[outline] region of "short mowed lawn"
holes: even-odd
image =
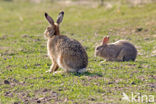
[[[89,5],[66,5],[62,3],[46,3],[46,2],[37,4],[25,2],[5,2],[1,0],[0,3],[0,104],[33,104],[37,103],[50,104],[57,103],[74,104],[93,104],[97,103],[106,104],[110,103],[115,104],[140,103],[138,102],[127,102],[122,99],[124,93],[131,97],[131,93],[141,93],[138,97],[142,95],[152,95],[156,97],[156,3],[148,4],[137,6],[131,6],[126,4],[120,5],[115,5],[111,8],[99,7],[93,7]],[[89,63],[87,69],[89,71],[83,74],[73,73],[68,73],[58,74],[46,73],[46,71],[50,69],[51,61],[47,55],[46,40],[43,35],[45,28],[49,25],[44,17],[44,13],[47,12],[56,20],[58,14],[62,9],[65,13],[64,20],[60,27],[61,34],[66,35],[79,41],[86,49],[89,59]],[[133,43],[136,47],[138,51],[138,55],[135,62],[106,62],[104,59],[94,56],[95,47],[100,44],[104,36],[110,36],[110,42],[114,42],[121,39],[127,40]]]

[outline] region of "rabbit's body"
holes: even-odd
[[[51,25],[52,26],[47,27],[44,34],[45,36],[48,40],[47,45],[48,55],[49,55],[52,62],[51,68],[50,68],[49,72],[53,72],[57,70],[60,67],[66,71],[64,72],[77,72],[82,73],[86,71],[86,68],[88,64],[88,57],[86,52],[82,45],[76,40],[68,38],[67,36],[61,35],[60,36],[59,25],[62,22],[64,14],[63,10],[62,12],[60,12],[56,23],[54,23],[53,19],[46,13],[45,12],[45,16],[48,21]]]
[[[51,37],[53,38],[48,39],[47,45],[48,53],[51,59],[57,63],[59,67],[63,68],[67,72],[78,72],[83,70],[87,67],[88,61],[88,57],[86,53],[84,48],[82,46],[77,40],[71,39],[66,36],[62,35],[57,35],[55,36]]]
[[[108,44],[104,43],[100,46],[99,45],[96,49],[96,55],[106,59],[106,61],[131,61],[129,60],[135,61],[137,55],[137,51],[134,45],[127,41],[123,40],[121,40],[117,41],[118,42]]]

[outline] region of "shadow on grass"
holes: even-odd
[[[94,72],[93,73],[89,72],[84,72],[86,73],[72,73],[73,75],[81,77],[79,76],[92,76],[90,77],[94,76],[92,77],[96,76],[101,77],[104,75],[102,73],[98,73]]]
[[[52,75],[54,74],[49,74],[47,73],[44,77],[44,79],[55,78],[65,77],[76,76],[80,77],[83,76],[97,77],[103,77],[103,74],[99,72],[92,72],[86,71],[88,72],[80,73],[75,72],[73,73],[66,73],[68,72],[59,73]]]

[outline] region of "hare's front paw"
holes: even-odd
[[[65,72],[63,71],[57,71],[52,74],[54,75],[59,74],[63,74]]]
[[[48,70],[48,71],[45,72],[47,73],[52,73],[52,70]]]

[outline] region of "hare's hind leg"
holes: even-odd
[[[129,54],[130,52],[130,50],[126,49],[122,49],[119,54],[117,58],[119,61],[130,61],[130,60],[134,61],[133,55]]]
[[[123,59],[126,53],[126,50],[125,49],[121,49],[121,50],[118,55],[116,59],[116,61],[125,61]]]

